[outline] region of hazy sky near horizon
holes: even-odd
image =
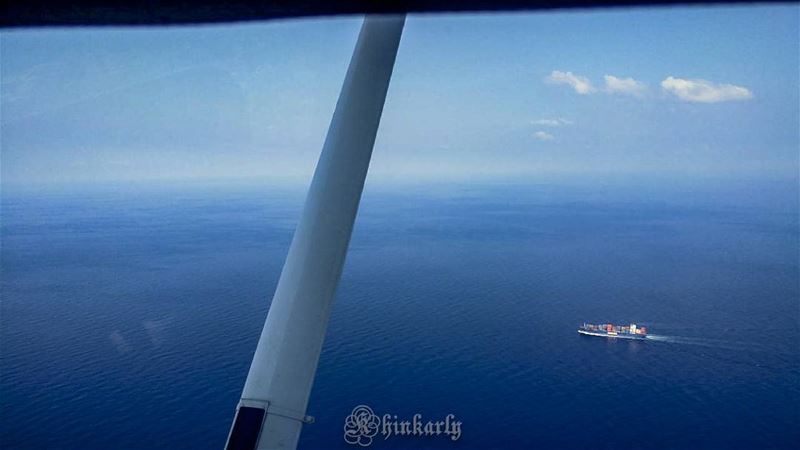
[[[531,177],[550,174],[689,174],[797,178],[800,130],[798,5],[664,8],[478,15],[411,15],[407,21],[375,148],[369,179],[390,180]],[[157,179],[254,178],[307,182],[316,163],[361,22],[359,17],[188,27],[48,29],[3,31],[0,37],[2,180],[9,183],[66,182]]]

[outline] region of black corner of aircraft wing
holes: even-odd
[[[341,0],[337,1],[317,0],[230,0],[222,2],[213,0],[33,0],[5,0],[0,17],[0,27],[79,26],[107,26],[111,25],[132,26],[194,24],[283,19],[288,18],[372,13],[376,14],[413,13],[526,11],[579,8],[595,8],[681,4],[750,3],[740,0],[719,1],[673,0],[497,0],[464,0],[458,1],[436,0]]]

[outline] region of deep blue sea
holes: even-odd
[[[299,448],[354,448],[343,441],[343,422],[357,404],[369,405],[375,412],[438,419],[452,413],[463,423],[461,439],[406,437],[378,438],[370,448],[711,449],[788,449],[800,446],[800,288],[797,181],[732,183],[715,181],[673,183],[641,180],[634,184],[500,183],[377,188],[367,183],[308,409],[317,422],[304,428]],[[218,184],[102,185],[79,188],[4,188],[2,196],[2,302],[0,320],[2,449],[220,449],[224,444],[263,322],[303,203],[303,188]],[[579,336],[575,330],[583,321],[644,324],[657,340],[617,341]]]

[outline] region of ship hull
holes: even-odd
[[[580,329],[579,328],[578,333],[588,336],[593,336],[611,338],[642,340],[646,340],[646,335],[637,335],[622,333],[609,333],[602,331],[591,331]]]

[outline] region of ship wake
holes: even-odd
[[[717,339],[675,336],[649,334],[646,338],[648,340],[668,343],[699,346],[724,349],[733,350],[758,350],[759,345],[751,342],[745,342],[729,341]]]

